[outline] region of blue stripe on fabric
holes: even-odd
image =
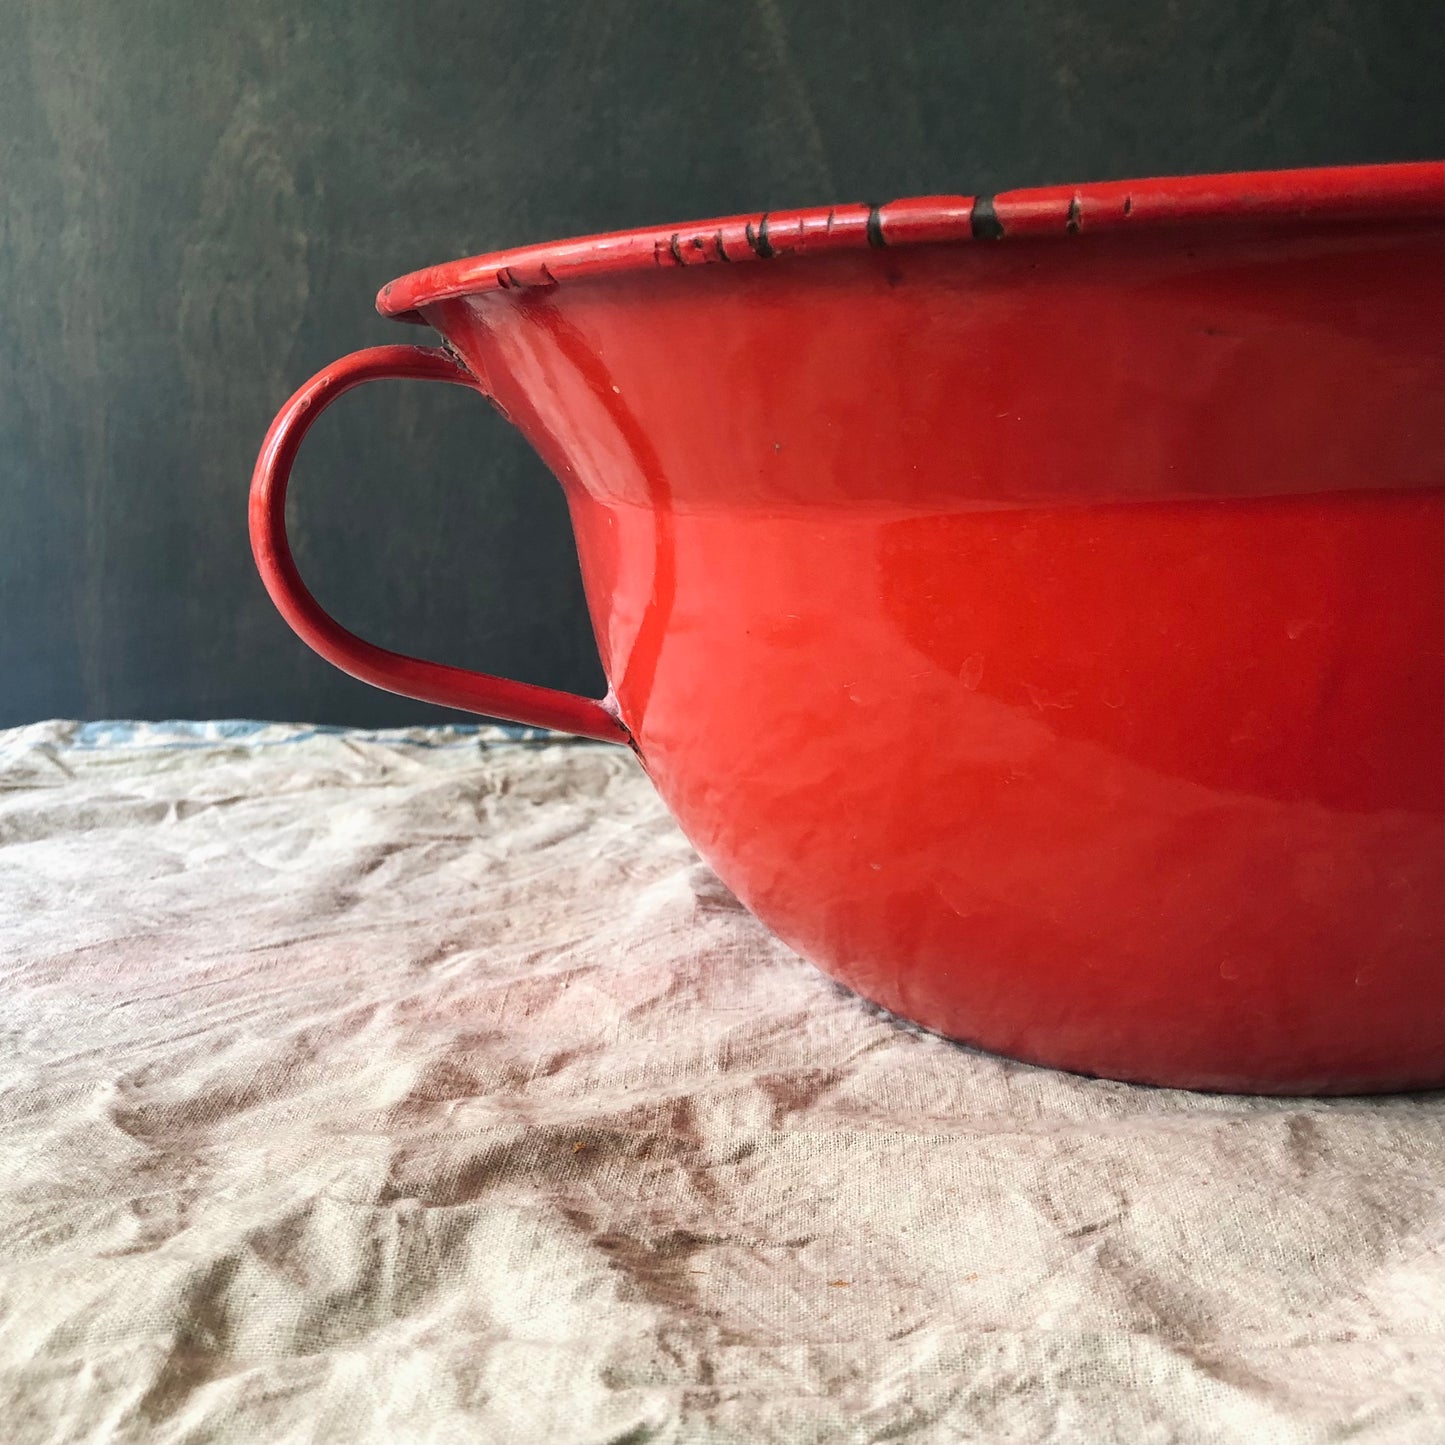
[[[570,744],[589,741],[542,729],[500,724],[449,724],[401,729],[364,729],[333,725],[306,725],[278,737],[262,737],[267,730],[285,728],[289,724],[243,719],[138,721],[140,720],[94,720],[80,724],[67,746],[85,750],[141,745],[160,748],[197,748],[235,741],[255,747],[285,746],[325,737],[350,737],[384,744],[439,749],[522,743]]]

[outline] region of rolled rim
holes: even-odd
[[[887,249],[929,243],[988,242],[1047,237],[1062,239],[1158,227],[1252,221],[1291,222],[1445,220],[1445,161],[1160,178],[1017,190],[993,195],[920,197],[875,204],[852,204],[736,216],[661,227],[648,227],[507,249],[424,268],[387,283],[377,296],[377,310],[394,319],[421,321],[422,307],[476,293],[552,287],[586,278],[632,272],[751,262],[850,249]]]

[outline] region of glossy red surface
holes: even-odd
[[[992,202],[906,202],[868,212],[851,241],[805,212],[767,230],[777,265],[676,264],[695,234],[722,237],[705,262],[758,235],[754,220],[681,230],[661,261],[655,231],[459,263],[393,284],[386,308],[421,311],[549,463],[567,491],[610,697],[602,703],[508,694],[474,680],[465,705],[530,721],[571,706],[591,737],[620,718],[668,806],[719,875],[784,939],[850,987],[926,1027],[1018,1057],[1108,1076],[1203,1088],[1313,1093],[1418,1087],[1445,1083],[1445,660],[1445,374],[1445,169],[1431,165],[1022,193]],[[278,489],[299,437],[295,398],[258,463],[252,530],[271,592],[312,646],[387,687],[453,702],[461,695],[323,631],[283,567]],[[807,258],[786,256],[778,235],[822,238]]]

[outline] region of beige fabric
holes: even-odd
[[[282,727],[109,729],[50,723],[0,734],[0,1435],[7,1441],[689,1442],[1433,1442],[1442,1439],[1441,1143],[1435,1099],[1269,1101],[1199,1096],[1091,1082],[984,1057],[903,1027],[843,992],[767,937],[695,858],[624,751],[455,731],[343,735]]]

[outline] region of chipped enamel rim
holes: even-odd
[[[1032,237],[1064,237],[1164,225],[1202,225],[1241,220],[1298,221],[1445,219],[1445,162],[1428,162],[1153,179],[1021,190],[990,196],[939,196],[739,216],[658,228],[645,228],[528,246],[457,260],[410,273],[383,286],[375,304],[383,316],[422,322],[421,309],[437,302],[478,293],[553,286],[588,277],[708,264],[743,262],[848,249]]]

